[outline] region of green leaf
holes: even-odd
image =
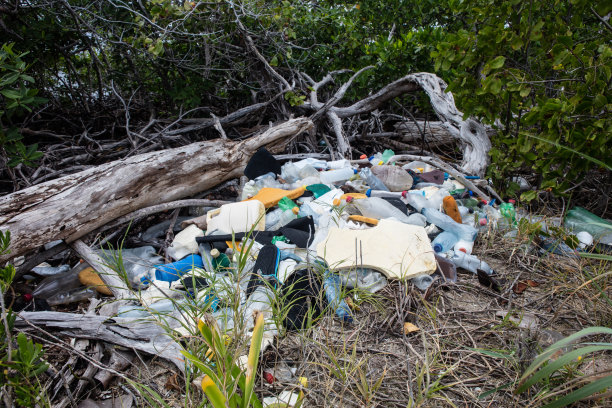
[[[493,78],[490,82],[488,88],[489,92],[495,95],[499,94],[501,90],[502,84],[501,80],[497,78]]]
[[[531,92],[531,87],[525,87],[527,88],[522,88],[519,93],[521,97],[527,97]]]
[[[561,408],[569,406],[572,403],[586,398],[594,394],[612,386],[612,374],[590,383],[587,385],[571,393],[548,404],[541,408]]]
[[[10,89],[2,89],[4,90],[0,90],[0,93],[6,97],[12,100],[18,99],[22,96],[20,92],[16,90]]]
[[[537,192],[533,190],[528,191],[524,192],[523,192],[520,197],[520,200],[524,202],[529,202],[533,200],[537,197]]]
[[[505,57],[503,56],[499,56],[497,57],[488,63],[491,69],[498,69],[504,66],[505,61]]]

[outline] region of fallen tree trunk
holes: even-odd
[[[183,147],[143,154],[105,164],[88,170],[36,185],[0,198],[0,230],[11,232],[10,254],[0,255],[0,263],[54,240],[61,239],[72,242],[113,220],[138,209],[187,197],[208,189],[226,180],[240,176],[246,164],[254,152],[262,146],[282,148],[289,137],[312,128],[312,120],[305,118],[295,118],[272,127],[261,134],[239,142],[220,139],[195,143]]]

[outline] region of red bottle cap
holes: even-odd
[[[33,295],[28,293],[27,293],[22,296],[25,301],[28,302],[32,301],[33,299]]]
[[[360,159],[367,159],[367,155],[363,154],[360,156]]]
[[[346,202],[349,203],[353,200],[353,197],[352,196],[348,196],[347,198],[346,196]]]
[[[482,226],[485,226],[487,224],[487,220],[486,218],[482,218],[479,220],[479,224]]]
[[[466,248],[459,248],[459,251],[466,253],[467,253],[467,252]]]
[[[512,204],[514,204],[517,202],[513,199],[509,199],[508,202]]]
[[[275,379],[273,375],[270,372],[266,371],[263,374],[265,381],[271,384],[273,383]]]

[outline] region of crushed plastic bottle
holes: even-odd
[[[409,219],[407,215],[391,204],[382,198],[376,197],[371,197],[363,199],[352,200],[351,205],[358,209],[361,214],[366,217],[380,219],[391,218],[391,217],[405,223],[409,223]]]
[[[601,218],[581,207],[574,207],[573,209],[568,211],[564,221],[565,227],[576,232],[585,231],[591,234],[595,240],[608,245],[612,245],[612,222]]]
[[[68,290],[63,290],[47,298],[47,303],[51,306],[73,303],[89,299],[96,296],[97,291],[93,288],[89,287],[78,287]]]
[[[378,190],[389,191],[389,190],[380,179],[373,174],[371,168],[363,168],[359,174],[361,178],[365,180],[372,190]]]
[[[341,290],[341,283],[338,275],[327,270],[325,273],[323,284],[326,296],[332,310],[334,310],[337,316],[342,320],[346,322],[353,322],[353,317],[345,300],[341,298],[342,291]]]
[[[343,168],[335,170],[331,170],[323,172],[319,174],[321,182],[327,184],[338,184],[347,180],[351,178],[351,177],[358,172],[349,167]]]
[[[427,219],[427,221],[439,227],[445,231],[453,232],[458,238],[468,241],[475,241],[477,234],[477,230],[474,228],[464,224],[460,224],[456,222],[449,216],[431,208],[423,208],[422,213]]]

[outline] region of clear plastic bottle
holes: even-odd
[[[78,277],[79,272],[89,266],[85,263],[79,264],[71,270],[58,275],[49,276],[41,281],[40,283],[32,293],[34,297],[42,299],[47,299],[59,293],[65,292],[75,288],[79,288],[81,284]]]
[[[446,252],[452,249],[455,244],[460,240],[454,233],[447,231],[442,231],[432,242],[432,247],[436,253]]]
[[[69,290],[65,290],[61,291],[46,299],[48,304],[51,306],[73,303],[92,298],[92,297],[96,296],[96,292],[95,288],[89,287],[78,287]]]
[[[370,168],[363,168],[359,174],[361,178],[365,180],[372,190],[378,190],[389,191],[389,190],[380,179],[377,178],[372,172]]]
[[[344,168],[349,167],[351,166],[350,161],[345,159],[338,159],[340,160],[331,161],[327,162],[327,169],[340,169]]]
[[[287,210],[279,209],[274,211],[281,210],[278,214],[278,219],[276,223],[272,224],[268,227],[268,223],[266,221],[266,230],[270,231],[274,231],[284,226],[294,219],[298,218],[299,211],[299,207],[296,206],[292,208]]]
[[[420,212],[424,208],[430,205],[429,201],[426,197],[424,191],[418,190],[411,190],[404,195],[403,200],[405,203],[413,207],[416,211]]]
[[[421,212],[426,217],[428,222],[434,224],[442,229],[454,233],[459,238],[468,241],[474,241],[477,236],[477,230],[471,226],[457,223],[449,216],[440,212],[440,211],[430,208],[423,208]]]
[[[281,173],[280,177],[288,183],[294,183],[298,180],[300,179],[298,166],[296,166],[292,163],[290,162],[286,162],[281,168]]]
[[[331,170],[323,172],[319,174],[321,182],[327,184],[339,184],[351,178],[357,171],[349,167],[343,168],[335,170]]]
[[[353,322],[353,317],[348,306],[343,298],[341,297],[342,293],[340,279],[338,275],[327,270],[325,273],[323,284],[327,300],[334,311],[339,318],[346,322]]]
[[[399,221],[406,223],[409,223],[408,216],[400,210],[382,198],[376,197],[363,198],[365,199],[352,200],[351,204],[360,211],[363,216],[371,218],[382,219],[393,217]]]
[[[481,261],[480,259],[473,255],[469,255],[463,252],[459,251],[455,251],[453,256],[450,259],[456,266],[464,269],[476,274],[478,269],[482,270],[489,275],[495,274],[493,270],[485,261]]]

